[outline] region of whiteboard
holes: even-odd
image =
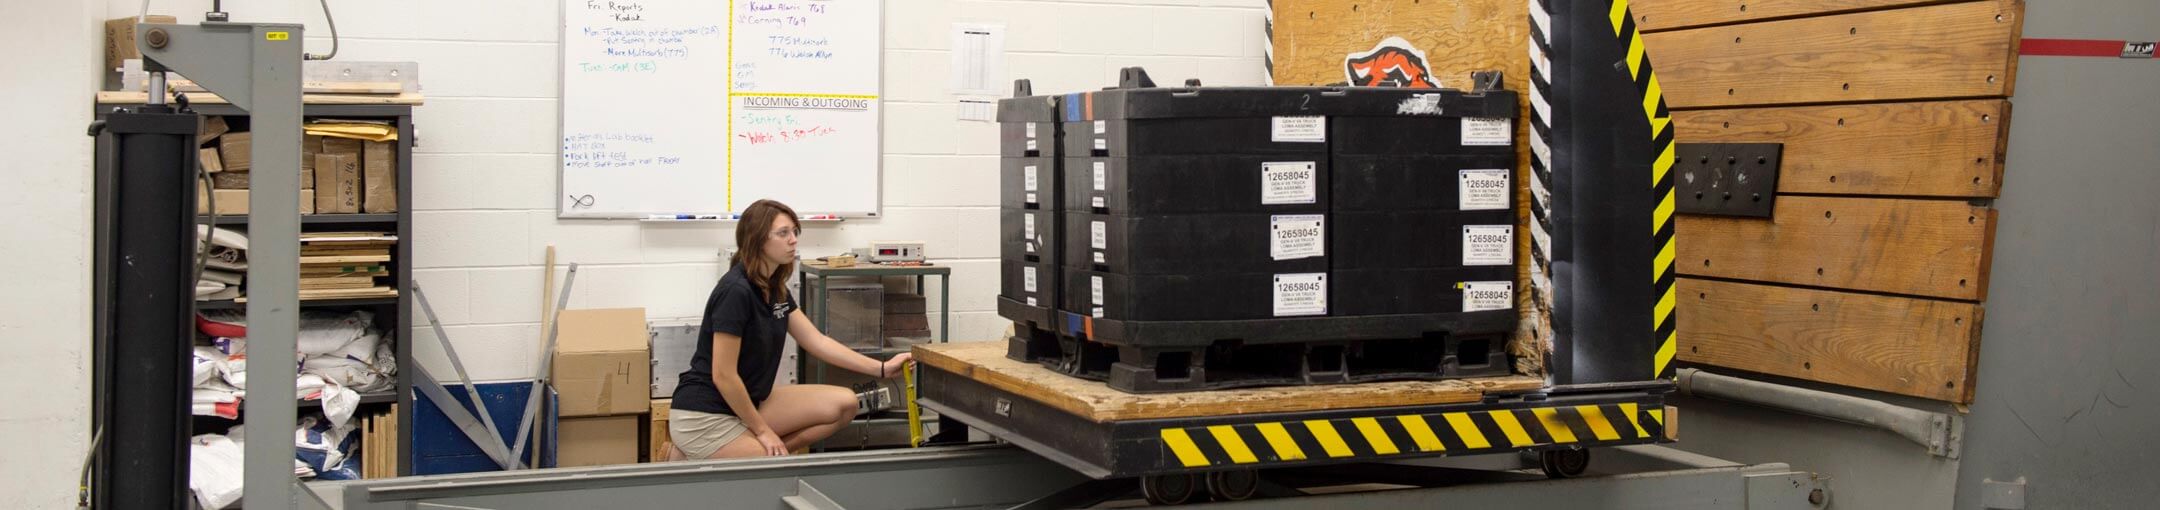
[[[566,218],[641,218],[677,215],[724,218],[762,197],[780,200],[804,215],[828,214],[845,217],[877,217],[880,207],[882,1],[878,0],[563,0],[558,214]]]

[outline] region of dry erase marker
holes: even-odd
[[[702,215],[680,214],[658,214],[654,215],[649,215],[644,219],[658,221],[693,220],[727,220],[738,219],[733,215]]]

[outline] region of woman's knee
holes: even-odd
[[[857,395],[853,391],[843,387],[835,386],[829,386],[827,391],[821,392],[822,398],[830,408],[831,416],[830,422],[844,424],[852,420],[855,416],[858,409]]]

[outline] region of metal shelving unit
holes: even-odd
[[[916,266],[894,266],[863,264],[845,268],[834,268],[807,262],[797,265],[803,292],[804,312],[820,331],[826,331],[828,323],[829,284],[831,278],[866,277],[882,279],[886,277],[911,277],[915,293],[927,297],[925,277],[937,277],[940,284],[939,325],[935,342],[948,342],[950,337],[950,267],[930,265]],[[884,427],[905,427],[908,420],[904,411],[897,409],[858,418],[847,428],[813,449],[824,449],[825,445],[846,443],[846,434],[855,433],[860,439],[861,446],[872,444],[873,429]],[[824,363],[813,363],[807,353],[797,353],[796,375],[800,383],[829,383]],[[912,346],[894,346],[878,348],[854,348],[856,352],[882,360],[910,351]]]
[[[301,309],[365,309],[375,311],[375,326],[395,340],[395,355],[400,369],[393,390],[361,394],[362,408],[395,402],[405,413],[412,409],[412,375],[403,368],[411,366],[410,326],[414,324],[410,277],[413,233],[412,213],[413,153],[416,135],[412,121],[414,104],[304,104],[303,117],[391,121],[400,134],[395,144],[398,212],[377,214],[313,214],[301,216],[302,232],[339,231],[363,229],[393,232],[400,240],[392,250],[391,277],[399,296],[372,298],[308,300],[300,302]],[[116,205],[110,199],[112,162],[111,148],[100,146],[96,152],[97,215],[105,218]],[[399,476],[409,475],[410,443],[412,420],[400,421],[398,436]],[[246,117],[248,112],[229,104],[194,104],[191,109],[205,116]],[[199,310],[245,310],[245,301],[226,300],[197,302]],[[219,216],[214,225],[244,229],[250,220],[247,216]],[[102,257],[110,241],[108,232],[96,232],[97,252]],[[137,105],[120,103],[100,103],[94,109],[99,117],[117,107]],[[320,408],[320,401],[301,401],[296,404],[303,408]],[[106,313],[100,305],[93,315],[101,322]],[[197,216],[197,223],[207,222],[208,216]],[[104,276],[100,275],[98,288],[103,289]]]

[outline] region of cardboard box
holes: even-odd
[[[318,135],[303,135],[301,155],[301,180],[303,189],[314,189],[315,157],[322,153],[323,137]]]
[[[211,175],[213,188],[223,190],[244,190],[249,188],[251,172],[222,172]]]
[[[209,198],[214,194],[215,198],[216,214],[222,216],[241,216],[249,214],[249,195],[247,190],[229,190],[225,189],[211,190],[202,190],[198,184],[197,209],[197,214],[206,215],[211,213]]]
[[[209,214],[209,205],[207,201],[211,193],[215,193],[219,216],[241,216],[249,214],[249,191],[244,189],[231,189],[205,190],[198,186],[197,206],[197,214],[202,215]],[[311,190],[301,190],[299,201],[299,214],[314,214],[316,210],[315,201],[315,192]]]
[[[139,20],[135,17],[109,19],[105,25],[105,66],[108,71],[117,69],[123,66],[125,60],[129,59],[142,58],[136,43],[135,26]],[[151,15],[139,21],[149,23],[173,24],[177,22],[177,17],[165,15]]]
[[[359,164],[357,158],[344,154],[323,153],[316,156],[316,168],[314,172],[314,179],[317,185],[316,209],[319,214],[360,213]]]
[[[654,399],[650,401],[651,410],[647,422],[647,432],[644,438],[647,462],[666,462],[673,447],[670,441],[670,434],[668,426],[668,416],[671,410],[672,399]]]
[[[564,418],[559,421],[557,459],[559,467],[618,465],[636,463],[639,455],[639,416],[618,416],[575,418]]]
[[[889,315],[910,314],[922,314],[926,312],[926,300],[924,296],[918,294],[889,292],[884,296],[884,313]]]
[[[203,116],[199,118],[198,146],[205,145],[229,131],[229,125],[222,116]]]
[[[252,135],[248,132],[231,132],[218,137],[219,150],[223,171],[244,172],[251,170],[251,155]]]
[[[322,143],[320,154],[336,154],[349,155],[357,160],[361,158],[363,141],[355,139],[321,136]]]
[[[639,308],[562,310],[558,322],[558,347],[552,363],[552,381],[560,396],[559,415],[565,417],[632,415],[646,413],[649,409],[650,361],[648,352],[650,338],[643,308]]]
[[[374,214],[396,212],[398,204],[396,172],[396,153],[393,142],[371,142],[364,142],[362,164],[362,206],[363,212]]]
[[[203,171],[214,174],[223,172],[222,160],[219,156],[217,149],[211,148],[199,149],[199,166]]]
[[[927,316],[920,313],[913,314],[889,314],[884,317],[884,332],[905,331],[928,330]]]

